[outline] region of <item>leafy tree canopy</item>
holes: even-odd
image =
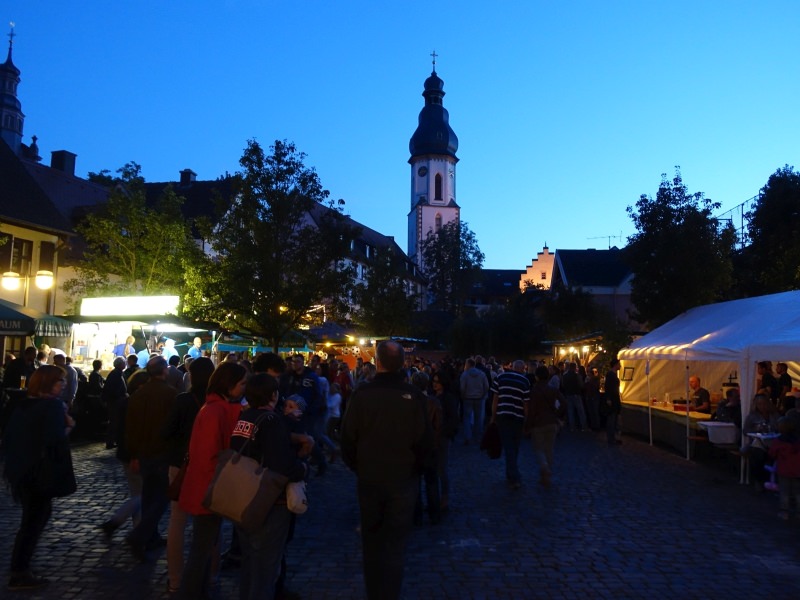
[[[357,230],[341,212],[341,203],[326,202],[330,193],[323,188],[314,169],[305,165],[305,155],[288,141],[275,141],[267,154],[255,140],[249,140],[240,161],[241,170],[234,175],[235,198],[226,200],[220,207],[220,217],[209,238],[214,256],[187,276],[191,281],[191,288],[185,296],[185,310],[196,316],[217,321],[230,329],[245,330],[269,339],[275,349],[289,332],[308,320],[309,310],[320,304],[336,305],[347,301],[353,271],[345,259]]]
[[[485,257],[479,248],[476,236],[468,227],[466,223],[459,220],[454,220],[442,226],[438,232],[430,232],[422,242],[423,269],[428,281],[428,289],[431,300],[430,304],[431,308],[449,312],[457,316],[462,313],[463,305],[476,278],[479,274]]]
[[[83,255],[76,265],[77,277],[65,282],[65,290],[75,303],[83,296],[147,295],[180,294],[184,283],[183,272],[199,259],[199,251],[193,241],[189,227],[180,212],[184,200],[168,187],[154,207],[148,207],[140,165],[130,162],[117,171],[118,176],[112,176],[109,171],[89,174],[91,180],[108,185],[111,189],[108,202],[97,209],[87,213],[76,228],[86,246]]]
[[[660,325],[690,308],[726,299],[733,279],[731,258],[735,245],[735,232],[730,222],[722,225],[711,214],[720,207],[720,203],[709,200],[700,192],[690,193],[682,180],[680,169],[676,167],[675,176],[670,181],[664,173],[655,199],[643,194],[634,207],[626,209],[638,231],[628,239],[629,245],[624,249],[626,258],[634,274],[632,286],[632,300],[637,312],[636,319],[653,327]]]
[[[367,270],[366,284],[356,284],[353,296],[357,307],[354,315],[370,333],[376,335],[408,335],[412,317],[419,301],[417,294],[410,290],[406,277],[405,262],[397,253],[387,250],[378,254]]]
[[[751,245],[746,250],[752,272],[751,280],[757,284],[747,291],[754,295],[774,293],[800,288],[800,173],[796,172],[793,167],[786,165],[771,175],[766,185],[761,189],[756,202],[751,211],[746,214]]]

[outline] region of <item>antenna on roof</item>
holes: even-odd
[[[607,235],[585,238],[590,240],[599,239],[608,239],[608,249],[611,249],[611,239],[618,239],[622,244],[623,239],[622,230],[619,235]]]

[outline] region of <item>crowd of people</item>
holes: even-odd
[[[406,540],[414,526],[439,525],[454,504],[448,466],[453,443],[479,450],[490,430],[496,430],[504,459],[508,488],[518,490],[523,482],[518,459],[523,439],[530,438],[541,487],[551,487],[555,476],[557,436],[560,430],[604,432],[609,446],[621,445],[619,361],[613,360],[601,376],[599,367],[517,360],[504,364],[479,356],[433,361],[406,356],[401,344],[388,340],[377,345],[374,363],[357,358],[354,366],[314,354],[283,357],[268,352],[249,360],[231,352],[216,364],[194,343],[185,357],[152,352],[142,367],[142,358],[129,343],[122,344],[106,378],[97,363],[85,382],[107,407],[109,423],[105,443],[115,454],[128,487],[128,498],[119,506],[109,507],[109,517],[97,526],[110,538],[130,520],[124,540],[135,561],[147,562],[156,550],[166,545],[168,594],[178,599],[207,598],[219,568],[239,567],[241,598],[292,598],[283,582],[297,515],[290,510],[285,492],[279,496],[260,529],[234,528],[230,548],[221,548],[222,517],[205,507],[203,500],[215,474],[220,453],[232,447],[295,483],[325,476],[329,464],[340,459],[356,474],[365,585],[368,598],[397,599],[401,590]],[[3,437],[5,476],[23,512],[12,554],[9,590],[35,589],[47,582],[30,569],[35,547],[52,511],[52,498],[73,493],[76,484],[67,445],[75,421],[71,414],[78,374],[63,353],[56,353],[50,366],[35,348],[27,348],[22,357],[6,364],[3,380],[7,388],[27,388],[27,397],[10,416],[12,423]],[[778,404],[771,402],[770,379],[764,378],[752,412],[742,422],[737,396],[731,395],[717,406],[716,418],[737,421],[744,431],[780,431],[782,437],[760,453],[753,447],[751,462],[774,460],[781,483],[781,514],[790,514],[792,498],[800,508],[800,474],[794,455],[800,456],[796,410],[779,420]],[[47,489],[42,489],[41,448],[59,449],[61,459]],[[165,539],[158,528],[165,512],[170,511]],[[42,436],[24,436],[34,422]],[[187,553],[187,526],[193,528]]]

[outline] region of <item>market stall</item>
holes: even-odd
[[[739,383],[743,416],[749,412],[757,382],[756,366],[759,361],[786,362],[794,382],[800,381],[800,290],[777,294],[743,299],[697,307],[686,312],[637,340],[619,353],[621,364],[620,376],[623,405],[623,422],[634,406],[646,407],[650,430],[663,420],[665,403],[688,397],[688,376],[693,375],[700,377],[702,386],[719,397],[725,384]],[[683,414],[687,459],[691,454],[690,436],[699,428],[696,422],[708,419],[708,415],[687,413]]]

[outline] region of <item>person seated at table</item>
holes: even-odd
[[[738,429],[742,429],[742,418],[739,389],[737,388],[729,388],[726,392],[724,399],[720,401],[714,414],[712,420],[724,422],[734,423]]]
[[[710,413],[711,411],[710,393],[706,389],[701,387],[701,382],[699,377],[695,375],[689,376],[689,383],[690,393],[689,397],[691,410],[697,412]]]
[[[742,429],[743,439],[742,453],[748,456],[750,464],[750,471],[753,477],[754,485],[757,491],[762,492],[768,477],[765,467],[768,458],[767,451],[768,447],[764,440],[754,437],[748,436],[748,434],[764,434],[777,431],[777,427],[779,415],[767,394],[758,393],[754,398],[752,409],[745,419]]]

